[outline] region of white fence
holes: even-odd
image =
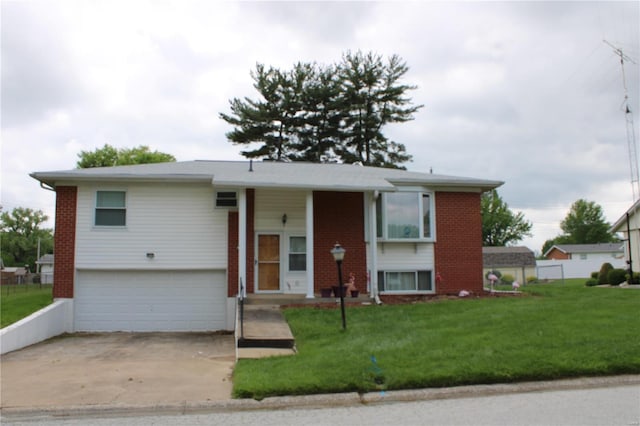
[[[608,262],[615,268],[626,269],[626,264],[624,259],[612,259],[604,261],[602,259],[570,260],[537,260],[537,276],[539,280],[550,279],[561,279],[563,272],[565,278],[589,278],[592,272],[599,271],[603,263]]]

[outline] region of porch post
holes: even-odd
[[[378,292],[377,273],[377,199],[380,195],[378,191],[372,191],[369,206],[369,238],[370,242],[369,247],[370,251],[369,255],[370,259],[369,271],[370,295],[373,298],[377,297]]]
[[[247,268],[246,261],[247,247],[246,243],[247,239],[246,231],[247,227],[247,216],[246,193],[246,189],[239,190],[238,205],[238,252],[238,280],[239,278],[238,289],[242,285],[242,292],[243,297],[246,297],[247,280],[246,273]]]
[[[306,195],[306,211],[305,209],[306,217],[305,225],[306,231],[306,268],[307,290],[306,298],[310,299],[314,298],[314,253],[313,249],[314,245],[313,216],[313,191],[308,191]]]

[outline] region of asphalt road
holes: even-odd
[[[625,425],[640,425],[640,385],[585,389],[518,393],[494,396],[407,402],[381,403],[334,408],[305,408],[270,410],[257,410],[179,415],[135,415],[105,418],[87,417],[71,419],[34,418],[13,422],[3,418],[2,425],[31,425],[35,424],[55,426],[64,425],[129,425],[133,426],[144,425],[170,426],[177,425],[298,425],[503,425]]]

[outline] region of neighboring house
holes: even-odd
[[[347,250],[343,263],[343,277],[355,273],[357,289],[372,296],[456,294],[462,289],[482,292],[482,242],[480,200],[482,192],[499,187],[503,182],[342,164],[194,161],[33,173],[32,177],[56,192],[54,298],[73,298],[75,331],[185,331],[234,329],[236,301],[239,291],[249,298],[258,293],[301,294],[311,298],[337,282],[336,265],[330,251],[337,241]]]
[[[23,284],[27,282],[27,269],[23,267],[5,267],[3,266],[0,272],[1,281],[1,285],[19,284]]]
[[[623,243],[619,242],[617,243],[580,244],[566,244],[554,245],[544,253],[544,257],[549,260],[553,259],[558,260],[595,260],[603,262],[611,261],[613,259],[621,259],[624,255],[624,250]]]
[[[617,233],[621,233],[623,237],[624,258],[626,263],[630,261],[633,272],[640,272],[640,217],[637,213],[640,208],[640,200],[634,203],[613,225],[610,232]]]
[[[36,263],[40,276],[40,282],[43,284],[53,284],[54,260],[54,254],[44,254]]]
[[[538,260],[538,279],[577,278],[589,278],[592,272],[599,271],[603,263],[609,263],[615,268],[624,268],[625,266],[623,243],[601,243],[597,244],[564,244],[554,245],[545,252],[544,257],[548,260]]]
[[[487,274],[491,271],[499,270],[502,275],[509,274],[521,283],[526,283],[527,277],[536,276],[536,260],[533,251],[523,246],[517,247],[483,247],[483,275],[486,281]]]

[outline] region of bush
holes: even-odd
[[[597,279],[592,277],[593,278],[589,278],[585,283],[585,284],[587,287],[596,286],[598,285],[598,281]]]
[[[535,276],[528,276],[526,279],[526,283],[528,284],[537,283],[538,281],[537,277]]]
[[[501,278],[502,283],[510,285],[511,284],[515,281],[515,279],[513,275],[509,274],[503,274]]]
[[[610,270],[614,269],[612,265],[611,264],[607,262],[602,265],[600,271],[599,270],[598,283],[601,285],[608,284],[608,274]]]
[[[635,272],[633,273],[633,277],[631,280],[629,274],[626,274],[627,282],[630,284],[640,284],[640,272]]]
[[[608,283],[612,285],[618,285],[626,281],[627,272],[623,269],[611,269],[608,274]]]
[[[595,271],[591,273],[590,277],[597,280],[599,276],[599,272],[597,271]]]

